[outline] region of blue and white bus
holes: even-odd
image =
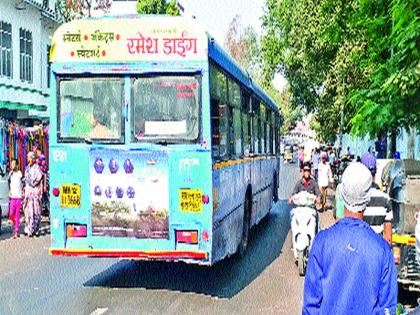
[[[281,121],[277,106],[269,97],[206,32],[195,20],[182,17],[156,16],[125,16],[73,21],[61,26],[54,35],[51,53],[51,72],[50,183],[51,239],[50,255],[58,255],[168,260],[210,265],[237,252],[244,253],[250,229],[266,216],[277,197],[279,166],[279,129]]]

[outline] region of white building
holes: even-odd
[[[51,38],[59,23],[54,11],[55,0],[0,0],[0,116],[12,119],[39,118],[45,119],[49,117],[49,64],[48,60]]]

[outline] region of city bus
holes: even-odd
[[[126,259],[180,261],[209,266],[236,253],[243,255],[247,246],[250,229],[266,216],[277,199],[279,168],[279,132],[281,117],[275,103],[215,41],[196,20],[183,17],[137,16],[104,17],[73,21],[60,26],[54,35],[50,53],[51,73],[50,178],[51,255],[65,256],[112,257]]]

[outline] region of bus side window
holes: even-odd
[[[228,129],[229,115],[227,103],[227,83],[225,74],[219,70],[211,63],[210,66],[210,81],[211,103],[211,108],[212,150],[212,157],[216,160],[224,160],[229,157],[228,148]]]
[[[261,153],[264,154],[266,153],[266,136],[265,119],[266,121],[265,107],[263,103],[261,101],[260,106],[259,124],[260,126],[260,135]]]
[[[212,156],[217,160],[222,160],[228,158],[228,106],[217,100],[211,99],[212,125]]]
[[[272,121],[272,111],[269,109],[267,109],[267,119],[266,123],[267,133],[267,142],[268,154],[271,155],[273,154],[273,140]]]
[[[241,99],[240,86],[235,82],[229,78],[228,81],[228,93],[230,113],[231,113],[230,120],[232,122],[231,127],[230,140],[231,146],[230,145],[231,158],[238,158],[242,156],[242,133],[241,110]]]
[[[254,145],[253,146],[254,152],[253,150],[254,155],[258,155],[261,151],[260,146],[261,141],[260,140],[260,133],[259,112],[259,103],[257,99],[253,98],[253,102],[252,123],[252,136]]]
[[[243,90],[241,92],[242,96],[241,97],[242,108],[241,112],[242,118],[242,140],[244,156],[248,157],[252,151],[251,148],[251,135],[250,128],[251,130],[250,109],[250,99],[251,101],[250,94]]]

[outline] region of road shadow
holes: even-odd
[[[246,255],[242,258],[233,256],[218,263],[211,267],[207,267],[182,263],[156,262],[121,261],[87,281],[84,285],[88,287],[129,288],[162,289],[166,290],[197,293],[222,298],[231,298],[245,288],[265,270],[280,254],[289,230],[290,224],[289,216],[290,208],[286,200],[282,200],[277,203],[268,216],[252,229]]]
[[[9,219],[3,216],[0,229],[1,230],[0,237],[0,241],[7,240],[13,238],[13,225]],[[41,225],[39,230],[38,237],[46,236],[50,235],[50,225],[48,221],[47,222],[45,218],[42,218]],[[24,230],[25,223],[24,218],[21,218],[20,222],[19,233],[19,238],[24,237],[25,237]]]

